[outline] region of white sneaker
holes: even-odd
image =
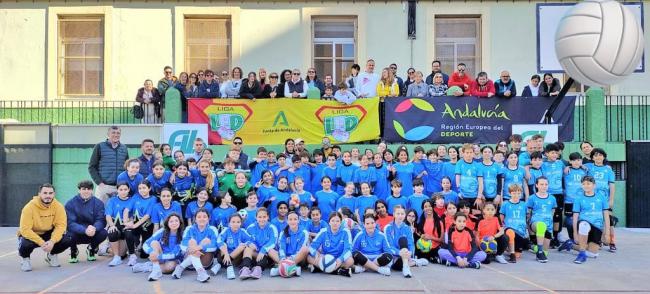
[[[302,268],[299,266],[296,268],[296,276],[300,277],[301,275]]]
[[[202,283],[208,282],[207,281],[211,278],[205,269],[197,269],[197,276],[196,280]]]
[[[430,263],[429,262],[427,259],[423,258],[418,258],[420,259],[415,259],[415,265],[418,267],[426,266]]]
[[[127,265],[130,266],[135,266],[133,265],[137,264],[137,256],[135,254],[131,254],[129,257]]]
[[[391,269],[389,267],[385,266],[381,267],[378,268],[378,273],[379,273],[386,276],[390,276],[391,274]]]
[[[148,280],[151,281],[158,281],[163,275],[161,271],[152,271],[148,277]]]
[[[110,247],[108,243],[106,242],[104,242],[99,245],[97,255],[102,256],[107,256],[109,255],[109,251]]]
[[[122,257],[115,255],[109,264],[110,267],[114,267],[122,264],[122,262],[121,258]]]
[[[30,258],[23,258],[21,262],[21,270],[25,272],[27,272],[32,271],[32,267],[31,265]]]
[[[508,263],[503,255],[496,255],[495,259],[498,263],[502,264],[506,264]]]
[[[58,260],[58,258],[56,254],[50,254],[48,253],[45,259],[45,260],[49,265],[51,267],[59,267],[61,266]]]
[[[133,273],[146,272],[151,272],[152,270],[152,263],[150,262],[146,262],[144,263],[135,263],[137,264],[133,265],[132,270]]]
[[[410,270],[410,267],[406,266],[404,266],[402,272],[404,277],[407,278],[411,278],[412,276],[412,274]]]
[[[236,278],[234,268],[233,266],[228,266],[226,271],[227,273],[227,279],[232,280]]]
[[[270,276],[272,277],[279,276],[279,268],[277,267],[275,267],[270,269]]]
[[[211,269],[210,270],[212,274],[216,276],[221,268],[222,267],[220,263],[215,261],[215,263]]]
[[[180,279],[184,270],[186,269],[181,266],[182,265],[177,265],[174,270],[172,274],[170,275],[175,279]]]
[[[597,258],[599,255],[599,253],[593,253],[589,251],[585,251],[586,256],[590,258]]]
[[[364,272],[365,272],[365,268],[364,267],[359,265],[355,265],[354,268],[354,273],[357,274]]]

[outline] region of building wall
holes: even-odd
[[[502,69],[509,69],[514,79],[523,87],[536,69],[535,3],[522,2],[419,2],[417,13],[417,40],[409,41],[406,36],[406,6],[399,2],[383,2],[379,1],[338,4],[334,2],[292,3],[189,2],[100,2],[91,4],[78,2],[0,2],[0,87],[3,91],[0,100],[57,99],[56,28],[57,14],[105,14],[105,99],[130,100],[146,78],[157,80],[162,76],[162,66],[173,65],[177,73],[183,70],[183,18],[185,14],[230,15],[232,22],[232,66],[241,65],[246,72],[265,67],[269,72],[296,67],[304,70],[311,65],[311,17],[321,15],[356,15],[358,19],[357,42],[357,61],[363,65],[367,58],[375,58],[378,70],[392,62],[398,63],[401,76],[410,65],[426,73],[430,71],[430,62],[435,58],[434,45],[434,24],[435,14],[482,15],[482,69],[488,72],[491,78],[496,78]],[[633,74],[625,82],[611,87],[611,94],[646,94],[650,89],[650,85],[642,82],[650,78],[650,73]],[[650,33],[646,33],[646,44],[650,44]]]

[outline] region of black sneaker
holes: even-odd
[[[471,268],[480,269],[481,265],[481,263],[479,262],[471,262],[467,265]]]
[[[337,274],[342,276],[351,277],[351,269],[349,269],[339,268],[337,272]]]
[[[538,251],[536,255],[536,258],[538,262],[542,263],[546,263],[548,260],[547,256],[546,255],[543,251]]]
[[[511,263],[515,263],[517,262],[517,258],[515,253],[514,253],[510,254],[510,256],[508,262]]]
[[[551,249],[555,249],[559,247],[560,245],[560,243],[558,239],[552,239],[550,243],[550,247]]]
[[[98,250],[98,248],[92,248],[89,244],[86,249],[87,259],[87,261],[96,261],[97,258],[96,257]]]

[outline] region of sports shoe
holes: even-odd
[[[136,264],[137,262],[137,256],[135,254],[131,254],[129,257],[127,264],[128,266],[132,266]]]
[[[429,262],[427,259],[423,258],[418,258],[420,259],[415,259],[415,265],[418,267],[426,266],[430,263]]]
[[[516,263],[517,261],[517,257],[515,253],[514,253],[510,254],[510,256],[508,262],[511,263]]]
[[[270,269],[270,276],[272,277],[279,276],[279,268],[275,267]]]
[[[207,282],[210,278],[210,276],[205,269],[201,268],[196,270],[197,272],[197,276],[196,280],[202,283],[203,283]]]
[[[586,256],[589,258],[597,258],[599,255],[599,253],[593,253],[589,251],[585,251]]]
[[[96,261],[97,249],[94,249],[90,247],[90,244],[86,249],[87,261]]]
[[[364,272],[365,272],[365,268],[364,267],[359,265],[355,265],[354,268],[354,269],[353,273],[358,274]]]
[[[245,280],[251,278],[251,272],[250,268],[246,267],[242,267],[240,270],[239,277],[241,280]]]
[[[250,275],[251,278],[256,279],[260,279],[262,275],[262,268],[259,266],[255,266],[252,271]]]
[[[480,269],[481,265],[481,263],[479,262],[469,262],[468,265],[468,267],[478,269]]]
[[[402,270],[402,273],[405,278],[411,278],[412,276],[412,274],[409,266],[407,265],[408,266],[404,266]]]
[[[574,243],[571,239],[569,239],[564,242],[558,247],[558,251],[560,252],[564,250],[569,251],[569,252],[572,250]]]
[[[383,267],[379,267],[377,271],[381,274],[385,276],[390,276],[391,274],[391,270],[390,268],[386,266],[381,266]]]
[[[311,273],[315,273],[322,272],[321,269],[311,264],[308,267],[308,268]]]
[[[117,266],[122,264],[122,260],[120,256],[116,255],[117,256],[114,256],[109,264],[110,268],[111,267]]]
[[[617,250],[617,248],[615,244],[614,243],[610,243],[609,247],[609,251],[612,253],[615,253]]]
[[[174,270],[172,274],[170,275],[175,279],[180,279],[184,270],[186,269],[181,266],[182,265],[177,265]]]
[[[79,261],[79,259],[75,256],[76,257],[70,256],[69,260],[68,258],[68,263],[75,264],[73,263],[78,263]]]
[[[496,255],[495,258],[496,261],[501,264],[506,264],[508,263],[503,255]]]
[[[68,260],[69,263],[77,263],[79,262],[78,255],[78,249],[75,247],[77,246],[71,246],[70,249],[70,256]]]
[[[541,263],[545,263],[549,260],[548,259],[545,253],[541,251],[538,251],[536,254],[536,260]]]
[[[47,253],[45,260],[47,264],[48,263],[50,267],[59,267],[61,266],[58,260],[58,258],[56,254],[51,254]]]
[[[560,245],[560,244],[559,240],[555,239],[552,239],[550,242],[549,247],[552,249],[558,248]]]
[[[351,269],[349,269],[339,268],[337,272],[337,274],[343,276],[347,277],[351,277]]]
[[[449,261],[445,261],[445,266],[447,267],[449,267],[453,264]]]
[[[161,271],[152,271],[148,277],[148,281],[158,281],[163,275]]]
[[[233,266],[228,266],[226,271],[227,275],[227,279],[231,280],[236,278]]]
[[[296,276],[300,277],[302,273],[302,269],[299,265],[297,268],[296,266]]]
[[[529,252],[532,252],[530,253],[536,254],[538,251],[538,245],[533,245],[529,247]]]
[[[28,272],[32,271],[32,267],[31,265],[30,258],[23,258],[21,262],[21,270],[24,272]]]
[[[108,243],[106,242],[104,242],[100,244],[98,249],[97,251],[97,255],[102,256],[107,256],[109,255],[109,251],[110,247]]]
[[[585,263],[587,260],[587,256],[584,251],[581,251],[578,255],[574,261],[574,263],[579,264]]]
[[[144,263],[137,263],[131,268],[133,273],[145,272],[149,272],[152,271],[152,263],[150,262],[146,262]]]
[[[210,270],[212,274],[216,276],[221,268],[222,267],[220,263],[219,262],[215,262],[215,263]]]

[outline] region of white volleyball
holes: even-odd
[[[604,86],[618,83],[634,71],[639,64],[644,50],[644,41],[643,32],[637,19],[631,10],[618,2],[613,0],[587,0],[572,7],[561,20],[555,36],[555,49],[558,60],[568,75],[583,84],[591,86]]]

